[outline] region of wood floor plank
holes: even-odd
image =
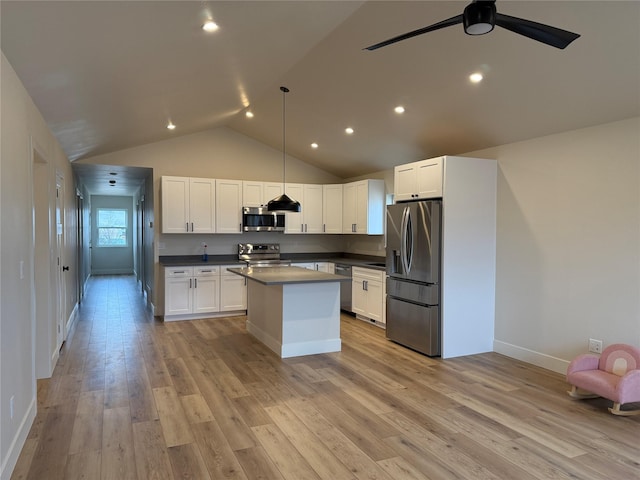
[[[342,479],[346,480],[355,478],[347,467],[302,423],[287,406],[283,405],[273,407],[268,407],[267,410],[269,416],[302,455],[320,477],[324,479]]]
[[[240,316],[165,323],[152,316],[135,276],[91,276],[74,328],[69,333],[52,376],[37,382],[37,411],[12,479],[65,480],[72,478],[146,479],[203,478],[240,480],[318,477],[325,479],[404,479],[623,480],[639,477],[640,453],[638,446],[640,417],[616,417],[606,411],[611,402],[601,399],[582,401],[569,398],[565,376],[494,353],[447,359],[426,357],[387,340],[381,329],[342,313],[341,319],[342,352],[281,359],[246,331],[246,317]]]
[[[206,466],[198,449],[195,444],[186,444],[169,447],[168,451],[174,477],[186,480],[212,480],[208,472]]]
[[[171,465],[159,419],[139,422],[132,424],[133,440],[135,452],[135,460],[137,476],[139,479],[172,480]]]
[[[100,450],[102,447],[102,429],[103,421],[102,417],[103,413],[104,395],[101,390],[82,393],[79,400],[73,427],[69,450],[69,455],[87,451]]]
[[[178,396],[173,387],[160,387],[153,389],[154,396],[160,421],[165,439],[167,447],[185,444],[194,442],[190,427]]]
[[[203,396],[199,392],[198,394],[188,395],[180,397],[184,412],[190,424],[213,421],[214,417],[210,409]]]
[[[240,464],[246,473],[248,478],[256,480],[284,480],[284,478],[268,455],[264,450],[262,446],[258,446],[236,451],[235,454]]]
[[[64,478],[68,480],[86,480],[99,479],[101,474],[101,460],[102,462],[101,450],[88,450],[75,454],[69,456],[65,471]]]
[[[254,477],[247,477],[242,467],[230,446],[224,434],[218,425],[215,421],[194,424],[192,427],[196,441],[206,465],[213,479],[246,480]]]
[[[101,480],[137,480],[131,419],[129,407],[125,407],[118,407],[104,410],[103,417],[103,433],[102,448],[101,471]]]

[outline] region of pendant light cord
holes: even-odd
[[[280,89],[283,93],[282,98],[283,111],[282,120],[283,124],[282,133],[283,169],[283,191],[284,193],[286,182],[286,95],[289,91],[288,87],[281,86]]]

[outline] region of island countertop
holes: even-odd
[[[248,279],[253,280],[265,285],[283,285],[292,284],[315,283],[338,282],[351,281],[351,278],[328,273],[292,266],[280,267],[258,267],[230,268],[229,271],[242,276]]]

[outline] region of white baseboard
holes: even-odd
[[[15,435],[8,450],[6,457],[2,460],[2,464],[0,470],[0,480],[9,480],[18,460],[20,454],[36,415],[36,411],[37,399],[34,397],[31,402],[28,409],[25,414]]]
[[[566,374],[567,368],[570,362],[566,360],[555,357],[518,346],[496,340],[494,340],[494,351],[509,357],[519,360],[562,374]]]
[[[77,321],[78,311],[78,303],[76,303],[72,312],[67,321],[65,328],[65,341],[67,336],[74,326],[75,322]]]

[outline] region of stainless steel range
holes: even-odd
[[[280,244],[267,244],[241,243],[238,246],[238,257],[240,261],[246,262],[248,266],[291,266],[291,260],[282,260],[280,257]]]

